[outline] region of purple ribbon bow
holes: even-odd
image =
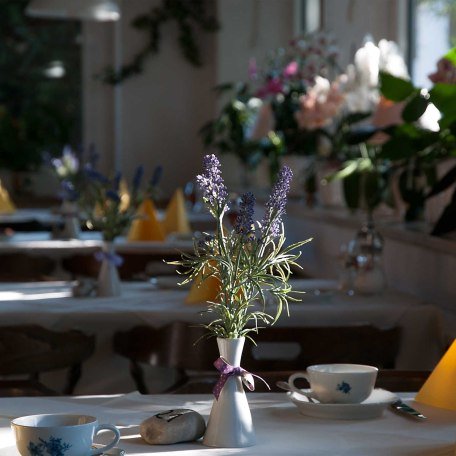
[[[94,255],[96,260],[101,262],[105,260],[117,267],[120,267],[123,263],[124,261],[122,257],[114,253],[105,252],[101,251],[97,251]]]
[[[219,357],[213,364],[220,373],[219,379],[213,389],[213,393],[216,399],[218,400],[220,393],[229,377],[234,376],[240,376],[243,384],[251,391],[255,389],[253,376],[263,381],[270,390],[270,388],[266,381],[258,375],[252,374],[247,371],[241,367],[236,367],[229,364],[223,357]]]

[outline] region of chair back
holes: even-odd
[[[81,373],[81,364],[95,351],[95,337],[76,330],[72,330],[61,332],[50,330],[37,325],[21,325],[17,326],[8,326],[0,327],[0,376],[19,376],[28,375],[30,380],[29,387],[33,383],[39,389],[45,391],[45,387],[37,382],[40,373],[68,368],[67,384],[61,389],[64,394],[72,394]],[[8,383],[0,384],[0,394],[7,395],[8,389],[6,385],[12,384],[10,379]],[[21,387],[27,386],[26,382],[20,382]],[[31,390],[30,394],[34,395]]]
[[[369,325],[357,325],[338,327],[271,327],[253,335],[256,345],[247,339],[242,358],[242,366],[252,372],[273,371],[294,371],[303,370],[308,365],[322,363],[353,363],[374,365],[380,368],[393,368],[399,347],[400,335],[400,328],[379,329]],[[138,326],[124,332],[117,332],[114,336],[114,351],[130,360],[132,375],[140,392],[147,392],[141,364],[146,364],[150,366],[176,368],[180,374],[180,379],[172,386],[170,390],[182,385],[197,373],[214,373],[213,363],[220,356],[215,339],[205,337],[207,330],[203,327],[183,322],[175,322],[162,327]]]
[[[243,364],[253,370],[264,371],[301,370],[310,365],[332,363],[351,363],[372,365],[381,368],[394,368],[400,342],[400,327],[380,329],[371,325],[349,325],[351,326],[323,327],[274,327],[261,331],[253,337],[257,345],[247,340],[243,356]]]

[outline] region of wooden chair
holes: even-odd
[[[62,394],[71,395],[81,375],[82,364],[95,350],[95,336],[86,335],[79,331],[75,330],[60,332],[49,330],[37,325],[21,325],[0,327],[0,376],[8,376],[8,379],[0,380],[0,396],[32,396],[57,395],[61,393],[50,389],[40,383],[39,378],[40,373],[67,368],[68,372],[66,385],[62,388]],[[18,380],[19,376],[27,378]]]
[[[254,335],[257,346],[247,340],[243,354],[242,365],[253,373],[303,370],[308,365],[322,363],[343,362],[374,365],[381,368],[394,368],[400,340],[400,328],[382,330],[369,325],[355,325],[340,327],[274,327],[265,329]],[[200,386],[213,384],[216,378],[213,363],[219,356],[217,345],[214,339],[201,338],[206,332],[205,328],[192,326],[187,323],[176,322],[160,328],[153,328],[149,326],[137,326],[128,331],[115,333],[113,343],[115,352],[129,359],[130,363],[130,371],[139,392],[145,394],[149,392],[144,379],[143,364],[156,367],[168,367],[177,369],[178,377],[175,383],[163,392],[193,392],[210,391],[210,387],[205,388]]]

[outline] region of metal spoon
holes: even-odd
[[[306,397],[309,401],[309,402],[316,403],[320,403],[314,399],[311,395],[300,390],[293,390],[287,382],[283,381],[277,381],[275,385],[282,389],[287,391],[299,394]]]

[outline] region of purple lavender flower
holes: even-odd
[[[103,185],[109,184],[109,179],[103,175],[99,172],[87,166],[84,170],[87,177],[92,180],[98,182]]]
[[[287,199],[287,195],[290,189],[290,185],[293,174],[290,168],[285,166],[279,171],[278,179],[273,188],[269,199],[266,205],[266,212],[262,222],[262,237],[269,235],[276,237],[280,235],[281,228],[282,216],[285,212]]]
[[[246,237],[250,235],[254,229],[254,223],[253,218],[255,201],[255,197],[252,192],[245,192],[241,197],[240,206],[240,210],[239,214],[236,219],[234,226],[235,232]]]
[[[113,188],[117,193],[119,190],[120,183],[122,176],[121,172],[117,171],[113,179]]]
[[[153,188],[157,186],[161,178],[163,171],[163,167],[160,165],[159,165],[155,167],[152,177],[150,181],[150,186]]]
[[[228,193],[221,174],[220,163],[217,157],[213,154],[207,155],[203,158],[203,172],[201,175],[197,175],[197,182],[203,193],[203,197],[206,203],[209,207],[217,216],[219,215],[228,209],[227,198],[228,200]]]
[[[140,166],[138,166],[135,172],[133,179],[133,192],[136,193],[139,189],[143,175],[144,175],[144,168],[141,164]]]
[[[120,203],[121,200],[119,194],[114,190],[107,190],[105,194],[107,198],[117,203]]]
[[[68,180],[63,180],[61,183],[61,191],[60,189],[59,195],[62,199],[67,201],[74,202],[78,200],[80,195],[79,194],[72,182]]]

